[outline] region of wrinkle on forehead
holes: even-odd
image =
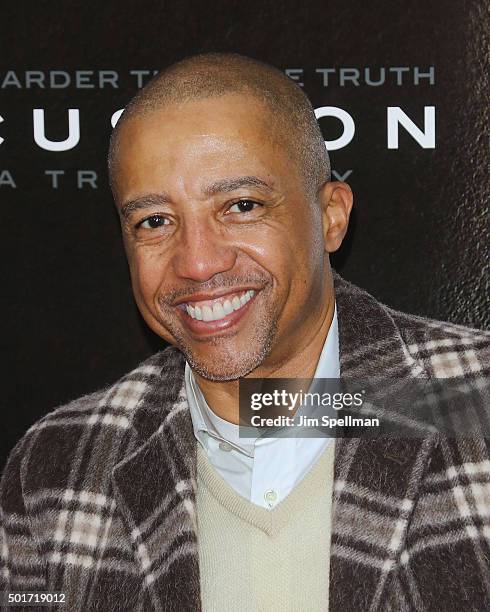
[[[302,181],[309,191],[318,189],[319,185],[330,179],[330,166],[323,140],[311,103],[301,89],[281,71],[262,62],[236,54],[221,54],[211,53],[191,57],[176,63],[157,74],[127,105],[111,136],[108,159],[110,184],[113,188],[115,170],[118,162],[119,136],[123,126],[133,118],[146,116],[157,110],[167,109],[176,105],[183,109],[188,105],[203,100],[211,100],[217,103],[222,100],[238,99],[245,102],[245,106],[260,106],[268,117],[264,122],[263,137],[274,141],[288,150],[290,156],[294,158],[301,171]]]
[[[281,143],[275,141],[261,107],[249,107],[241,98],[228,101],[195,101],[182,107],[175,105],[167,109],[161,109],[143,117],[138,117],[127,123],[121,135],[120,163],[118,170],[118,201],[126,197],[123,192],[127,191],[129,183],[140,183],[143,188],[146,181],[172,174],[197,187],[197,180],[201,184],[237,176],[258,176],[265,182],[270,183],[275,170],[301,176],[291,162],[291,157]]]

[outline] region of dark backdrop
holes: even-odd
[[[342,274],[391,306],[414,313],[482,328],[488,327],[488,224],[489,106],[488,71],[490,12],[488,1],[430,2],[419,0],[411,2],[341,0],[302,2],[229,1],[212,3],[186,0],[135,3],[122,0],[117,3],[74,2],[9,4],[2,7],[0,117],[0,192],[4,250],[3,296],[5,305],[3,338],[8,369],[4,380],[0,466],[13,444],[32,422],[59,404],[111,382],[163,345],[146,329],[134,305],[117,222],[107,184],[105,160],[112,113],[123,107],[138,88],[136,70],[155,71],[186,55],[203,51],[236,51],[270,62],[302,82],[315,107],[334,106],[349,112],[355,123],[355,136],[347,146],[331,153],[333,168],[349,182],[355,194],[355,212],[348,239],[333,262]],[[400,107],[420,129],[424,128],[424,107],[436,107],[435,147],[425,149],[402,127],[398,150],[387,147],[387,107]],[[68,135],[68,108],[79,108],[80,142],[68,151],[45,151],[33,141],[33,108],[44,108],[46,138],[63,141]],[[327,140],[336,139],[342,131],[339,120],[323,118],[320,123]],[[72,84],[66,87],[49,88],[49,71],[67,72]],[[99,87],[98,76],[102,69],[116,74],[118,87]],[[96,183],[77,185],[77,171],[97,173]],[[32,81],[27,88],[26,70],[44,74],[44,89]],[[365,67],[371,68],[371,80],[380,80],[383,67],[386,81],[376,86],[365,83]],[[64,171],[53,189],[51,170]],[[357,74],[345,69],[358,69],[358,83],[340,78]],[[85,71],[76,86],[76,71]],[[68,78],[58,73],[58,85]]]

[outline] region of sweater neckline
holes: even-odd
[[[327,486],[327,495],[331,499],[332,495],[334,472],[334,456],[335,440],[331,441],[314,464],[297,485],[284,499],[271,509],[262,508],[248,500],[235,491],[221,475],[214,469],[200,444],[197,444],[197,471],[198,485],[204,485],[220,504],[229,511],[243,520],[255,526],[270,536],[277,534],[288,522],[292,514],[300,512],[305,503],[305,499],[313,500],[319,496],[324,495],[325,490],[317,485],[323,478]]]

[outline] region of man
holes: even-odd
[[[449,438],[434,434],[408,439],[240,438],[237,395],[239,378],[364,378],[381,374],[401,381],[455,377],[471,381],[488,373],[489,333],[395,312],[330,270],[329,253],[338,249],[346,232],[353,197],[347,184],[330,180],[329,161],[311,104],[296,85],[275,69],[242,56],[211,54],[189,58],[160,73],[129,103],[112,135],[109,159],[111,185],[120,219],[136,303],[149,328],[174,346],[153,356],[111,386],[59,408],[33,425],[12,452],[2,480],[2,577],[6,590],[61,591],[69,610],[432,610],[487,609],[490,602],[490,456],[485,438]]]

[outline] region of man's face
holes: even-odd
[[[289,153],[272,134],[269,116],[260,103],[250,96],[227,95],[220,97],[170,105],[139,118],[131,118],[121,129],[115,192],[136,302],[146,322],[156,334],[180,348],[194,370],[210,380],[231,380],[245,375],[261,365],[273,367],[286,360],[295,346],[313,332],[325,310],[325,257],[320,206],[306,196],[299,169]]]

